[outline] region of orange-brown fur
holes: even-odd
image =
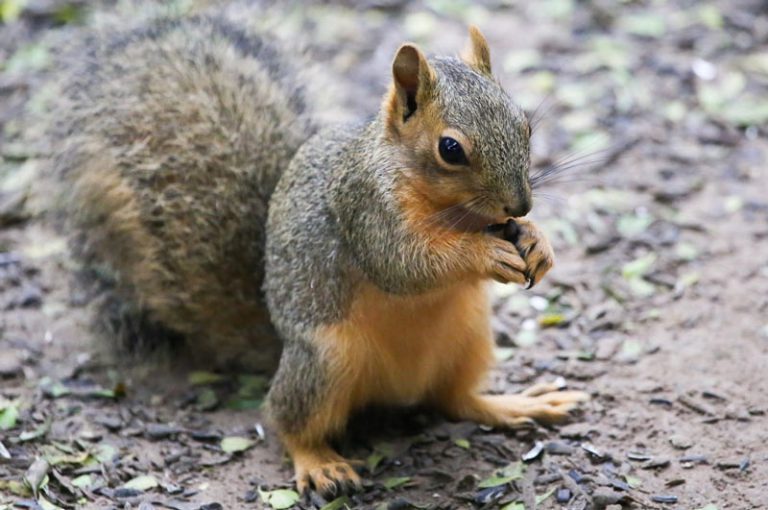
[[[329,364],[333,393],[325,406],[315,414],[300,435],[286,437],[285,442],[294,460],[299,482],[308,473],[325,464],[339,462],[340,458],[324,446],[328,434],[341,432],[351,413],[370,404],[411,405],[426,401],[439,405],[452,389],[477,391],[492,361],[492,338],[489,323],[489,305],[484,282],[474,279],[450,284],[436,291],[414,296],[396,296],[386,293],[367,283],[358,290],[348,315],[343,322],[329,326],[317,332],[316,341],[321,357]]]

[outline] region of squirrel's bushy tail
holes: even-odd
[[[151,341],[162,335],[183,339],[193,356],[208,363],[235,362],[257,368],[271,368],[279,351],[261,293],[267,205],[278,179],[299,147],[314,130],[303,57],[284,52],[269,36],[248,30],[222,17],[202,17],[156,20],[138,28],[91,38],[84,43],[64,83],[56,110],[54,173],[64,184],[66,211],[76,235],[73,244],[88,273],[103,275],[100,279],[110,289],[97,313],[98,323],[106,324],[126,342]]]

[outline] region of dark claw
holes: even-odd
[[[526,290],[533,288],[536,283],[535,277],[531,276],[531,274],[527,272],[525,274],[527,281],[528,279],[528,284],[526,288]]]
[[[346,488],[346,494],[352,494],[359,491],[361,489],[355,481],[351,479],[347,479],[345,482]]]
[[[321,492],[322,497],[328,499],[332,500],[336,498],[337,494],[339,494],[339,491],[338,482],[335,483],[331,485],[330,485],[328,489],[324,491]]]

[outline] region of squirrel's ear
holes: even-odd
[[[487,41],[476,25],[469,25],[469,33],[470,39],[461,55],[462,59],[469,65],[481,73],[487,75],[491,76],[491,70],[490,51]]]
[[[434,74],[423,53],[414,44],[406,43],[399,48],[395,56],[392,66],[394,82],[394,89],[388,106],[391,114],[399,114],[401,121],[406,121],[422,104],[429,96],[434,78]]]

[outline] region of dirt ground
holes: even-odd
[[[768,2],[756,0],[658,0],[424,1],[373,0],[360,2],[282,3],[272,25],[278,32],[302,34],[318,60],[346,81],[338,111],[361,117],[373,113],[388,81],[390,58],[400,41],[413,40],[434,53],[457,53],[465,40],[467,23],[477,23],[489,38],[496,73],[511,93],[537,119],[534,140],[534,174],[554,164],[562,169],[539,187],[532,217],[550,234],[557,253],[557,267],[533,291],[497,286],[498,368],[489,384],[492,391],[518,391],[536,382],[562,378],[570,387],[589,391],[594,397],[566,426],[511,432],[447,422],[426,412],[376,411],[360,416],[339,448],[347,455],[367,461],[366,493],[330,504],[327,508],[583,508],[766,509],[768,505],[768,126]],[[88,28],[91,19],[83,2],[2,0],[0,34],[0,367],[0,508],[285,508],[293,502],[290,466],[258,410],[266,379],[252,374],[216,374],[171,362],[115,359],[94,343],[88,329],[88,296],[72,283],[73,264],[67,256],[66,243],[45,218],[51,199],[39,182],[47,151],[34,118],[44,107],[44,84],[55,64],[56,45]],[[107,2],[96,7],[129,18],[137,15],[132,4]],[[176,13],[195,12],[214,4],[180,0],[171,6]],[[296,503],[302,507],[324,506],[317,498]]]

